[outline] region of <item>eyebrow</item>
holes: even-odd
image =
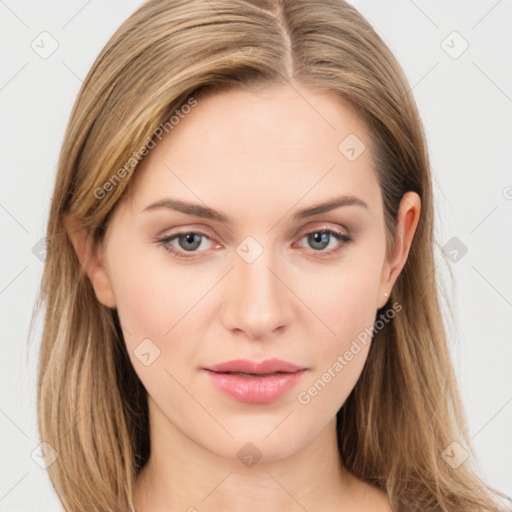
[[[199,204],[187,202],[171,198],[165,198],[147,206],[142,212],[151,211],[164,208],[174,210],[185,214],[192,215],[216,221],[230,225],[232,222],[227,215],[205,206]],[[331,200],[308,207],[295,213],[292,220],[296,221],[319,214],[325,213],[334,209],[346,206],[359,206],[368,209],[368,205],[363,200],[351,195],[342,195]]]

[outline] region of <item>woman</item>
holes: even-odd
[[[119,28],[96,60],[78,96],[63,144],[48,225],[48,247],[40,301],[47,306],[40,360],[38,407],[40,436],[59,455],[47,470],[66,511],[107,511],[210,510],[479,511],[495,509],[497,502],[471,466],[471,448],[440,313],[433,253],[433,202],[428,157],[422,126],[407,80],[389,49],[359,13],[344,1],[191,0],[147,2]]]

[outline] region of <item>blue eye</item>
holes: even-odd
[[[330,229],[318,229],[302,234],[300,240],[306,238],[308,243],[312,249],[314,256],[322,257],[329,256],[339,251],[348,243],[353,241],[352,237],[346,234]],[[187,231],[183,231],[161,239],[156,239],[156,243],[164,248],[168,252],[179,258],[196,258],[196,253],[205,252],[197,250],[201,245],[204,239],[212,241],[207,235],[201,232]],[[332,242],[334,242],[335,247],[325,250]],[[175,240],[178,242],[179,248],[172,244]]]
[[[203,252],[201,251],[195,251],[201,244],[203,238],[209,239],[209,237],[203,233],[197,232],[180,232],[170,236],[156,241],[168,252],[178,257],[186,258],[195,257],[186,255],[186,252]],[[177,239],[182,252],[174,247],[171,242]]]
[[[300,239],[306,238],[309,245],[313,248],[315,253],[320,253],[319,256],[322,257],[326,255],[330,255],[339,251],[346,244],[352,241],[352,238],[348,235],[329,229],[324,229],[318,230],[311,231],[303,235]],[[329,250],[325,250],[333,240],[335,247]]]

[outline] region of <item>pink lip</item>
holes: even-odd
[[[256,404],[271,403],[297,384],[307,369],[288,362],[276,359],[270,359],[260,363],[247,360],[235,360],[203,368],[217,388],[238,401]],[[255,375],[240,375],[238,372],[254,374]],[[224,372],[236,372],[238,373],[222,373]]]
[[[266,374],[276,372],[294,372],[305,369],[305,367],[298,366],[289,362],[273,358],[275,359],[269,359],[259,362],[242,359],[228,361],[203,368],[215,372],[238,372],[249,373]]]

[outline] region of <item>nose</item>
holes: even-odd
[[[285,284],[286,280],[275,264],[269,251],[265,251],[253,262],[249,263],[235,254],[234,259],[234,267],[230,274],[230,278],[223,312],[224,325],[228,330],[241,332],[251,339],[261,340],[270,338],[287,327],[292,319],[292,306],[291,302],[293,295]]]

